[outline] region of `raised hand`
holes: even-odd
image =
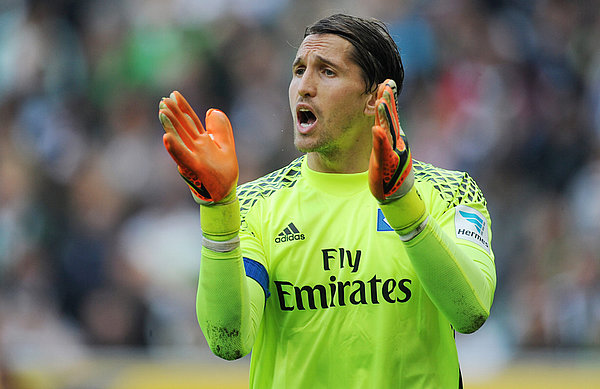
[[[234,192],[238,180],[239,172],[232,128],[229,120],[223,112],[212,108],[207,111],[205,120],[206,130],[198,117],[187,101],[178,91],[174,91],[167,97],[162,99],[159,104],[159,118],[166,133],[163,136],[163,142],[167,150],[177,164],[179,172],[188,184],[196,201],[202,204],[218,203]]]
[[[396,84],[393,80],[389,79],[379,85],[376,104],[376,111],[375,124],[372,128],[373,138],[373,147],[370,160],[369,173],[369,182],[371,191],[375,198],[380,202],[390,201],[404,196],[411,188],[414,180],[412,172],[412,158],[406,137],[399,123],[397,108],[397,89]]]

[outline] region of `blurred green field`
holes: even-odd
[[[469,380],[469,377],[465,377],[465,387],[471,389],[563,389],[570,388],[585,389],[600,388],[600,371],[598,361],[579,362],[565,361],[521,360],[517,359],[496,374],[484,380]]]
[[[13,373],[15,388],[40,389],[162,389],[166,388],[189,389],[230,389],[247,388],[248,370],[248,358],[233,362],[221,361],[209,355],[189,357],[142,356],[114,353],[102,354],[67,367],[50,367],[50,363],[45,367],[34,367]],[[469,389],[537,389],[572,388],[583,389],[600,388],[600,358],[596,355],[569,355],[560,357],[537,354],[518,357],[509,362],[500,370],[490,374],[486,377],[465,377],[465,387]]]

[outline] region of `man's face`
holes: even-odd
[[[289,101],[294,123],[294,142],[297,149],[303,152],[318,152],[330,157],[341,150],[346,150],[356,147],[371,147],[371,129],[374,111],[367,104],[372,98],[371,94],[364,94],[365,87],[361,68],[350,58],[353,48],[350,42],[336,35],[330,34],[314,34],[306,37],[298,50],[292,69],[293,73],[289,88]]]

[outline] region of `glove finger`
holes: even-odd
[[[173,91],[172,93],[174,96],[178,105],[181,109],[183,113],[187,114],[192,120],[201,135],[205,130],[200,120],[195,112],[181,93],[177,91]]]
[[[397,138],[397,143],[395,149],[400,153],[404,152],[407,148],[408,150],[408,145],[406,137],[402,132],[402,134],[401,136]]]
[[[396,140],[400,137],[401,130],[398,117],[397,104],[397,96],[395,91],[396,87],[393,80],[388,80],[383,89],[382,94],[382,98],[385,102],[388,110],[387,114],[387,118],[390,124],[390,129],[392,136],[394,140],[393,145],[395,149]],[[391,83],[393,87],[390,86],[390,82]]]
[[[166,133],[170,134],[174,137],[176,141],[180,142],[183,146],[185,144],[179,135],[177,131],[173,122],[177,123],[176,119],[173,118],[173,116],[166,112],[168,108],[159,110],[159,119]]]
[[[206,113],[206,127],[208,135],[213,139],[213,145],[219,149],[218,155],[215,159],[215,170],[214,174],[208,174],[203,182],[206,186],[208,190],[216,201],[226,196],[236,185],[239,173],[238,161],[236,156],[234,140],[232,128],[228,118],[221,110],[211,109]]]
[[[173,124],[166,115],[162,112],[164,110],[161,108],[159,110],[158,117],[165,132],[168,133],[172,133],[176,135],[176,132]]]
[[[385,128],[374,126],[373,131],[374,138],[373,141],[373,149],[377,157],[384,183],[388,183],[398,166],[398,161],[397,156],[390,143]]]
[[[400,135],[405,135],[400,125],[398,117],[398,89],[395,81],[391,79],[387,79],[380,86],[379,85],[377,99],[383,98],[387,101],[390,113],[393,113],[393,122],[392,124],[395,131],[396,139]]]
[[[180,166],[184,167],[191,170],[194,165],[194,156],[192,152],[180,142],[176,138],[176,136],[171,133],[163,134],[163,143],[166,149],[171,156],[174,161]]]
[[[385,117],[382,110],[380,113],[379,106],[381,102],[382,104],[383,90],[385,87],[385,83],[381,83],[378,87],[377,93],[376,108],[375,122],[375,126],[385,126],[385,122],[382,120],[385,120]]]
[[[386,79],[384,90],[386,90],[390,95],[394,99],[390,99],[390,103],[392,104],[394,109],[397,108],[398,104],[398,91],[397,86],[394,80],[390,79],[388,79],[387,81]]]
[[[187,124],[187,125],[192,127],[196,125],[195,124],[193,120],[188,113],[184,113],[184,118]]]
[[[196,126],[196,123],[195,123],[190,115],[186,113],[183,113],[183,119],[187,124],[189,126],[192,128]],[[165,99],[164,97],[159,104],[159,111],[162,110],[167,110],[169,109],[167,105],[166,105],[164,101]]]
[[[183,113],[177,103],[174,97],[173,92],[172,94],[171,92],[170,97],[164,98],[161,101],[162,105],[166,105],[166,106],[173,114],[177,119],[179,121],[183,121],[184,119]]]
[[[383,163],[385,144],[389,142],[387,138],[386,131],[382,126],[372,126],[373,143],[373,147],[370,159],[369,172],[369,183],[370,189],[375,198],[382,201],[385,197],[384,192]]]
[[[383,98],[386,100],[391,114],[392,124],[396,135],[396,139],[399,135],[403,135],[403,132],[399,123],[398,113],[397,109],[398,105],[397,104],[397,96],[390,87],[386,85],[383,92]]]
[[[382,99],[377,99],[376,102],[375,123],[376,124],[373,125],[387,128],[389,127],[386,122],[385,110],[382,106],[380,110],[380,105],[384,103],[383,102]]]
[[[392,144],[392,148],[396,148],[397,133],[394,127],[394,119],[387,100],[382,97],[377,102],[377,115],[379,119],[379,126],[385,129],[388,135],[390,143]]]
[[[228,154],[235,154],[235,147],[232,126],[226,114],[219,110],[215,109],[209,109],[206,114],[206,123],[207,131],[218,147]]]
[[[387,196],[397,190],[398,188],[404,180],[404,172],[406,167],[406,163],[402,161],[398,152],[399,151],[393,149],[388,139],[386,132],[383,128],[373,128],[374,136],[374,150],[378,158],[380,172],[383,185],[383,192],[385,196]]]
[[[172,130],[171,132],[177,135],[177,138],[181,140],[185,146],[189,149],[193,149],[194,141],[190,136],[189,132],[184,128],[187,127],[178,120],[178,119],[169,108],[159,110],[159,117],[163,122],[163,117],[166,117],[171,125]],[[186,120],[184,116],[182,119]],[[163,127],[168,128],[163,125]]]
[[[383,161],[385,153],[384,151],[386,147],[389,147],[389,141],[387,137],[386,131],[383,127],[377,126],[373,126],[372,130],[373,138],[373,151],[375,156],[378,169],[381,169],[383,165]]]
[[[387,79],[384,83],[381,93],[382,95],[377,97],[385,97],[389,102],[393,109],[396,109],[398,105],[398,94],[397,87],[395,81],[391,79]]]
[[[191,126],[186,119],[184,114],[181,109],[178,105],[173,93],[171,93],[170,97],[163,100],[163,102],[178,120],[182,127],[181,128],[188,134],[188,138],[192,139],[196,139],[199,137],[200,133],[204,132],[203,127],[201,132],[195,124]]]

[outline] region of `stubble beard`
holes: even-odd
[[[306,136],[301,134],[296,130],[294,133],[294,144],[297,150],[303,153],[308,153],[315,152],[327,157],[337,154],[339,150],[339,146],[335,144],[334,139],[327,137]]]

